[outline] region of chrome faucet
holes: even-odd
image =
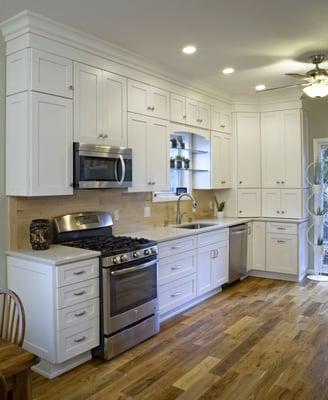
[[[180,195],[177,201],[177,209],[176,220],[176,224],[181,224],[183,216],[186,213],[181,213],[180,204],[180,202],[183,197],[187,197],[191,199],[192,201],[192,205],[193,209],[196,209],[197,205],[196,201],[194,200],[193,196],[188,193],[184,193]]]

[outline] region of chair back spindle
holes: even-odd
[[[17,295],[12,291],[8,289],[0,289],[0,301],[2,301],[2,305],[0,305],[0,338],[8,341],[21,347],[23,343],[24,339],[25,331],[25,315],[23,306],[21,301]]]

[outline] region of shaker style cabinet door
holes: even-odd
[[[238,217],[259,217],[261,214],[261,189],[238,189],[237,199],[238,205]]]
[[[199,120],[198,113],[198,101],[191,99],[187,98],[186,101],[186,122],[188,125],[197,126],[198,126],[198,118]]]
[[[151,109],[148,113],[150,116],[167,120],[169,119],[169,92],[166,91],[155,87],[150,86],[148,87],[149,93],[149,105]]]
[[[262,216],[265,217],[269,217],[269,218],[273,217],[277,218],[282,216],[281,209],[281,190],[279,189],[263,189],[262,192]]]
[[[197,280],[197,297],[208,292],[212,289],[212,267],[214,252],[214,247],[216,247],[212,244],[204,247],[199,248],[198,251]]]
[[[210,105],[206,104],[207,103],[198,102],[198,126],[201,128],[206,129],[210,129],[211,119],[211,109]]]
[[[128,111],[145,115],[148,115],[149,111],[146,107],[149,107],[149,96],[148,85],[129,79],[128,82]]]
[[[217,244],[215,250],[214,257],[212,265],[212,289],[218,288],[225,283],[228,282],[229,276],[229,241],[225,241]]]
[[[303,218],[303,189],[281,189],[281,213],[284,218]]]
[[[170,120],[174,122],[181,123],[186,123],[186,97],[182,96],[172,93],[171,92],[170,97]]]
[[[297,258],[297,235],[267,233],[266,245],[267,253],[266,257],[267,271],[280,273],[291,274],[296,275],[298,271]]]
[[[103,72],[103,125],[102,123],[103,128],[104,142],[113,146],[126,147],[127,145],[127,79],[118,75],[104,71]]]
[[[212,188],[232,188],[232,139],[231,135],[229,135],[217,132],[212,132],[211,137],[211,148]]]
[[[252,257],[252,269],[258,270],[265,271],[266,267],[266,222],[261,222],[253,221],[253,234]]]
[[[101,144],[104,144],[103,121],[102,82],[102,70],[78,63],[74,63],[74,141],[77,142]]]

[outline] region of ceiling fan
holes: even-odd
[[[279,87],[270,88],[263,90],[258,90],[257,93],[287,88],[302,86],[305,93],[310,97],[315,97],[320,98],[324,97],[328,95],[328,70],[320,68],[319,66],[324,60],[326,56],[320,54],[310,56],[308,60],[316,66],[304,74],[294,73],[286,73],[286,75],[305,81],[305,82],[297,84],[287,85]]]

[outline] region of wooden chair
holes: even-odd
[[[0,302],[2,299],[2,309],[0,305],[0,310],[3,310],[0,314],[0,338],[8,341],[21,347],[23,343],[24,339],[25,331],[25,315],[23,306],[21,301],[17,295],[12,291],[8,289],[0,289]]]
[[[6,400],[8,395],[8,389],[6,380],[2,374],[0,374],[0,400]]]

